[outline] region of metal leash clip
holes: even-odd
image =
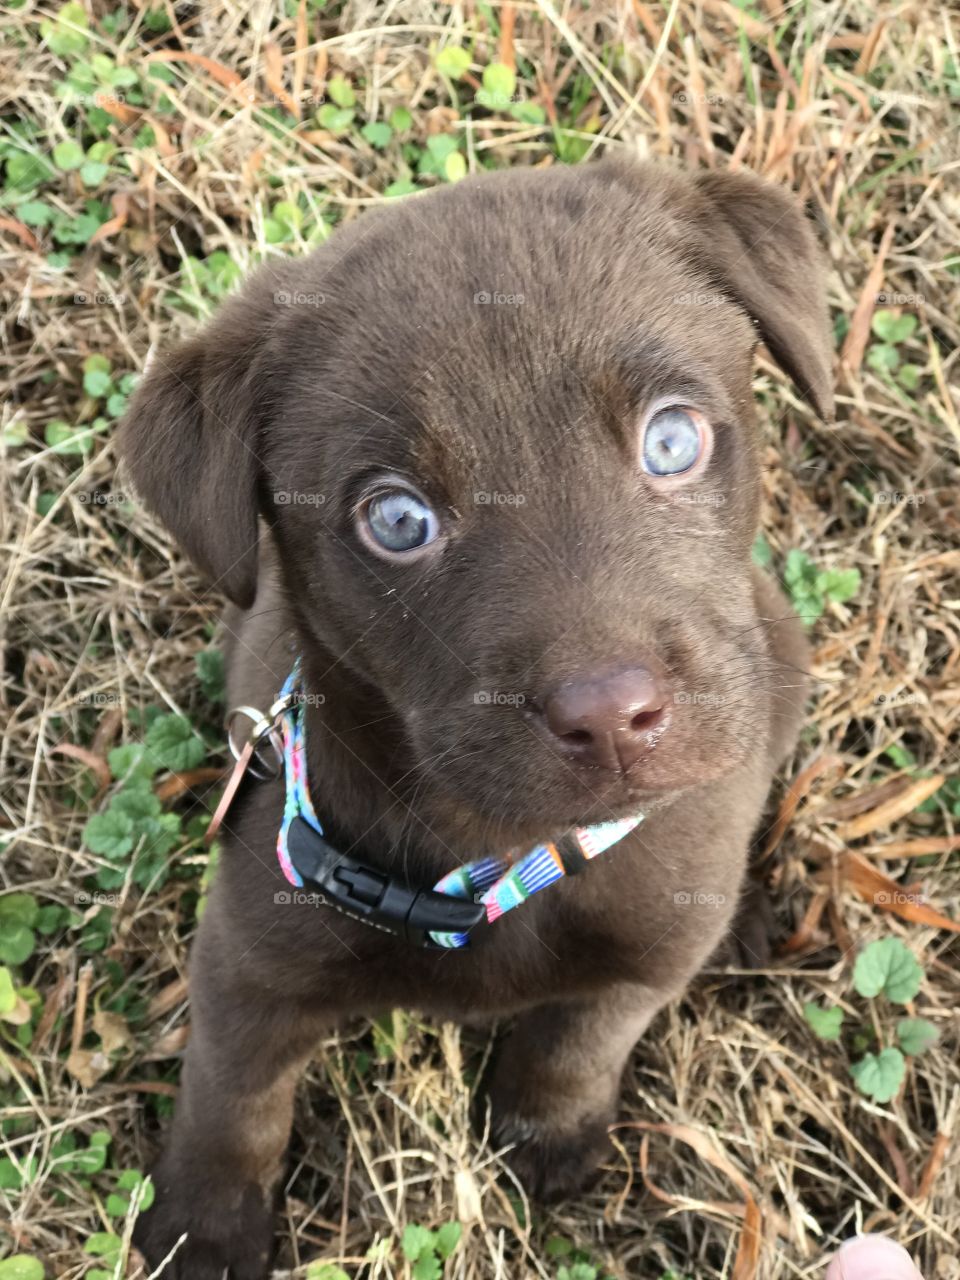
[[[249,752],[249,757],[246,766],[255,778],[262,780],[272,780],[280,776],[283,768],[283,745],[280,730],[281,718],[295,702],[295,694],[289,694],[276,700],[265,714],[258,709],[247,705],[236,706],[229,711],[226,721],[227,742],[232,755],[237,762]],[[238,744],[235,738],[236,721],[241,715],[253,723],[245,740]],[[264,755],[262,749],[267,742],[273,749],[273,758]]]
[[[283,742],[280,727],[283,715],[295,704],[297,695],[291,693],[277,699],[266,714],[251,706],[241,705],[231,709],[226,720],[227,742],[235,763],[226,787],[205,835],[205,844],[209,847],[219,830],[243,778],[248,771],[258,780],[267,781],[278,778],[282,774],[284,765]],[[251,728],[242,747],[235,739],[234,732],[236,721],[241,715],[251,721]],[[264,756],[262,749],[268,742],[273,751],[273,759]]]

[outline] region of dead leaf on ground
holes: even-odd
[[[718,1149],[713,1138],[698,1130],[683,1124],[655,1123],[638,1121],[613,1126],[617,1129],[637,1129],[644,1132],[640,1155],[641,1173],[646,1187],[654,1197],[674,1206],[688,1209],[692,1206],[687,1199],[673,1196],[654,1184],[648,1176],[649,1156],[649,1133],[661,1133],[687,1144],[706,1162],[729,1177],[743,1197],[743,1204],[716,1203],[704,1202],[702,1208],[731,1213],[743,1218],[743,1226],[731,1275],[733,1280],[755,1280],[759,1262],[759,1254],[763,1236],[763,1216],[745,1178],[724,1153]]]
[[[944,782],[944,775],[938,774],[928,778],[906,779],[899,792],[855,819],[838,827],[838,835],[845,840],[855,839],[887,827],[911,813],[927,799],[936,793]]]
[[[110,1058],[100,1049],[94,1050],[74,1049],[68,1057],[65,1064],[68,1072],[84,1089],[92,1089],[99,1080],[103,1078],[111,1068]]]
[[[891,878],[861,855],[851,850],[840,854],[839,869],[842,879],[864,901],[907,921],[960,933],[960,924],[932,907],[918,900],[920,895],[907,886]],[[832,877],[832,871],[828,869],[818,874],[818,878]]]
[[[65,742],[57,744],[50,748],[51,753],[61,755],[78,760],[94,772],[101,787],[104,788],[110,786],[111,776],[108,763],[104,757],[96,754],[92,751],[71,743]]]
[[[128,1024],[119,1014],[105,1010],[98,1010],[94,1015],[92,1021],[94,1031],[101,1039],[103,1051],[108,1055],[131,1045],[132,1039]]]

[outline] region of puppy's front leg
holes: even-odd
[[[164,1280],[258,1280],[267,1275],[272,1250],[274,1193],[289,1135],[297,1078],[331,1020],[274,990],[243,985],[232,962],[236,949],[219,946],[213,921],[205,918],[191,958],[191,1033],[173,1125],[165,1148],[152,1173],[156,1191],[156,1202],[138,1221],[134,1241],[156,1268],[186,1234],[172,1265],[163,1271]]]
[[[544,1005],[522,1016],[502,1047],[492,1079],[490,1094],[495,1139],[499,1143],[517,1143],[507,1159],[530,1194],[539,1200],[558,1200],[584,1186],[609,1148],[607,1126],[614,1120],[621,1076],[629,1053],[656,1012],[673,993],[625,983],[591,1000]]]

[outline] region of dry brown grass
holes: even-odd
[[[321,1257],[363,1277],[409,1274],[396,1243],[405,1224],[462,1219],[465,1239],[446,1269],[455,1278],[557,1276],[554,1236],[571,1242],[609,1276],[820,1276],[824,1253],[857,1228],[887,1231],[911,1247],[929,1280],[959,1277],[960,976],[953,933],[879,910],[850,848],[904,886],[920,880],[936,909],[960,919],[957,770],[960,640],[958,309],[960,40],[955,13],[942,5],[757,1],[743,20],[726,0],[618,5],[351,3],[286,16],[282,3],[160,5],[175,29],[152,37],[140,24],[110,35],[105,3],[88,4],[96,47],[144,77],[151,50],[185,50],[213,61],[171,61],[170,110],[111,103],[117,158],[94,191],[117,220],[55,267],[49,230],[24,227],[9,180],[0,211],[4,425],[23,440],[4,452],[0,519],[3,742],[0,751],[3,884],[94,916],[74,895],[88,891],[101,860],[83,848],[82,829],[97,801],[89,763],[55,751],[64,742],[102,752],[137,735],[136,714],[151,705],[182,711],[209,733],[211,764],[223,762],[218,716],[196,683],[193,654],[207,643],[219,608],[162,530],[134,508],[90,503],[91,492],[118,493],[109,425],[85,455],[59,455],[43,443],[48,422],[91,423],[102,408],[82,390],[82,360],[104,352],[117,372],[140,369],[149,344],[196,323],[176,298],[191,283],[184,257],[225,249],[237,264],[302,246],[267,243],[264,216],[272,203],[299,198],[331,220],[351,220],[403,174],[397,144],[376,152],[354,128],[335,136],[312,119],[316,98],[339,72],[357,88],[358,122],[409,107],[413,144],[441,132],[464,137],[468,168],[556,162],[553,129],[469,112],[474,87],[460,81],[458,107],[434,67],[435,46],[471,46],[474,78],[497,57],[518,59],[522,88],[591,153],[623,147],[696,166],[739,164],[795,186],[817,212],[833,265],[830,299],[844,338],[836,426],[818,426],[768,362],[758,372],[766,445],[765,529],[778,566],[797,547],[824,567],[859,568],[863,584],[849,603],[830,605],[814,632],[818,698],[796,771],[814,762],[780,851],[781,923],[796,947],[763,976],[707,973],[637,1048],[622,1091],[623,1121],[672,1126],[646,1135],[626,1124],[598,1186],[574,1205],[529,1213],[470,1124],[471,1087],[488,1044],[477,1036],[410,1021],[394,1043],[363,1028],[323,1046],[301,1100],[281,1226],[280,1275]],[[50,1159],[62,1134],[111,1131],[111,1168],[144,1168],[155,1136],[157,1103],[169,1102],[188,1018],[182,981],[202,856],[190,844],[177,877],[146,893],[134,886],[114,913],[106,951],[86,951],[77,926],[43,939],[18,974],[40,1001],[26,1033],[4,1024],[0,1069],[4,1154],[37,1163],[24,1191],[0,1191],[0,1251],[40,1256],[49,1276],[80,1277],[95,1263],[81,1245],[106,1224],[110,1170],[81,1181]],[[879,1107],[855,1091],[844,1049],[815,1041],[801,1013],[804,1001],[824,997],[863,1012],[849,985],[852,954],[867,940],[893,933],[907,940],[927,970],[917,1007],[939,1025],[940,1042],[912,1066],[900,1097]],[[40,20],[54,10],[29,1],[7,17],[0,91],[3,133],[25,120],[39,154],[83,133],[91,104],[68,107],[54,95],[69,63],[41,43]],[[898,391],[863,356],[878,291],[897,296],[880,306],[919,320],[900,351],[920,371],[915,389]],[[89,1089],[66,1067],[70,1048],[98,1049],[93,1017],[109,1004],[131,1032]],[[896,743],[948,781],[926,812],[877,807],[914,786],[883,753]],[[60,214],[78,210],[86,196],[75,172],[45,176],[37,194]],[[759,1208],[759,1253],[743,1240],[745,1203]],[[76,305],[77,293],[122,299]],[[284,94],[306,103],[298,123]],[[851,836],[854,811],[874,814]]]

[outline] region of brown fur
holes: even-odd
[[[273,853],[283,800],[281,784],[249,785],[227,818],[222,862],[191,960],[192,1034],[175,1121],[156,1173],[158,1200],[139,1226],[141,1245],[154,1265],[186,1230],[175,1273],[191,1280],[257,1280],[269,1266],[272,1197],[286,1145],[297,1073],[320,1035],[347,1017],[412,1005],[438,1018],[517,1015],[490,1086],[498,1140],[518,1143],[512,1159],[533,1193],[554,1197],[580,1186],[603,1151],[625,1057],[658,1008],[679,994],[729,928],[753,835],[775,770],[792,748],[802,715],[806,642],[780,591],[750,565],[761,491],[751,383],[753,349],[761,339],[821,414],[831,413],[828,331],[816,242],[791,198],[747,175],[685,176],[659,168],[610,163],[488,176],[362,216],[307,259],[265,266],[201,335],[153,364],[125,424],[123,451],[143,498],[235,605],[227,615],[230,701],[269,706],[297,651],[303,653],[306,691],[324,701],[307,709],[311,788],[322,820],[337,846],[424,887],[462,860],[517,847],[643,806],[647,820],[614,850],[504,918],[476,948],[454,953],[418,950],[324,908],[274,901],[287,888]],[[672,696],[668,729],[637,769],[619,773],[569,762],[515,706],[476,703],[477,690],[521,691],[532,705],[544,687],[640,654],[654,655]],[[357,539],[351,517],[359,485],[370,472],[406,475],[449,519],[453,531],[442,555],[403,568],[374,558]],[[715,453],[694,488],[723,500],[684,503],[647,485],[635,462],[639,411],[662,394],[696,406],[715,424]],[[522,493],[522,505],[477,504],[476,492]],[[275,499],[289,491],[323,496],[311,506]],[[475,303],[479,292],[514,295],[514,303]]]

